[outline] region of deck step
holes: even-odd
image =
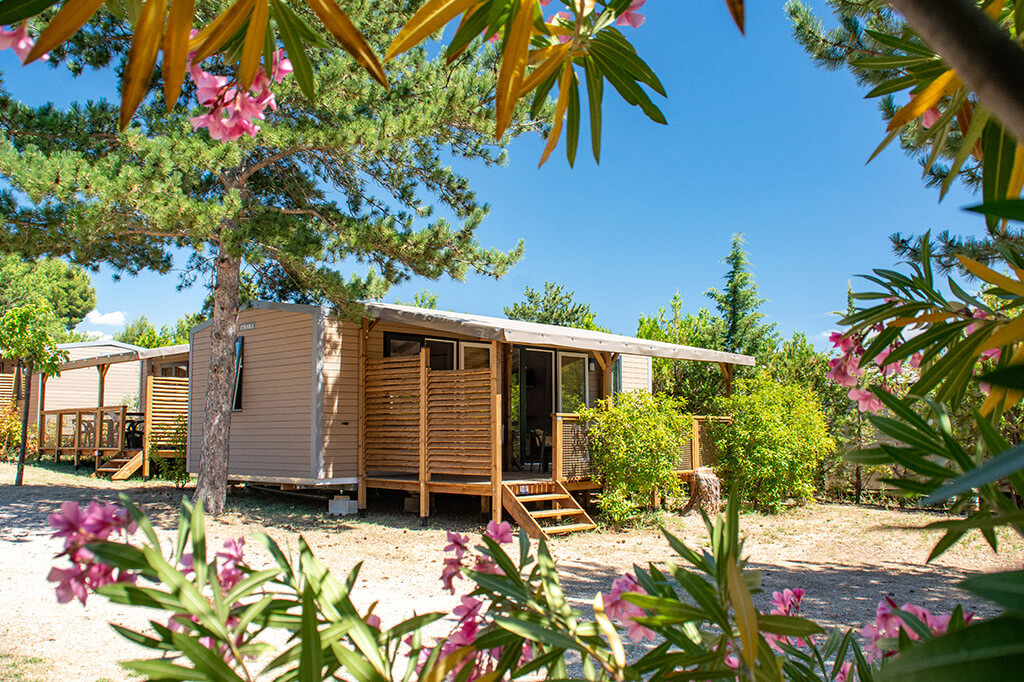
[[[521,502],[533,502],[556,501],[564,501],[568,498],[572,498],[566,491],[565,493],[552,493],[536,494],[516,495],[516,498]]]
[[[597,524],[591,523],[577,523],[575,524],[569,524],[554,526],[544,527],[544,532],[549,535],[558,534],[562,534],[595,529]]]
[[[584,513],[582,509],[566,508],[561,508],[559,509],[533,510],[529,511],[531,516],[536,519],[549,518],[574,515],[579,515]]]
[[[595,529],[596,525],[572,495],[558,482],[553,481],[535,485],[523,484],[502,484],[502,503],[522,529],[532,538],[546,538],[551,535],[559,535],[586,530]],[[551,508],[528,509],[525,503],[550,503]],[[541,521],[555,521],[555,525],[541,525]],[[571,523],[560,523],[568,520]]]

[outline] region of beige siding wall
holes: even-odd
[[[317,317],[311,313],[258,309],[248,309],[238,313],[239,326],[254,324],[253,328],[238,332],[244,340],[242,383],[242,410],[232,412],[229,470],[229,476],[280,478],[310,478],[315,475],[311,444],[313,336]],[[201,444],[210,351],[210,328],[193,333],[190,396],[189,470],[197,471]]]
[[[621,355],[622,375],[622,392],[634,391],[639,389],[650,392],[651,388],[651,361],[649,357],[630,355]]]
[[[359,328],[351,322],[328,317],[325,323],[324,336],[324,386],[323,435],[324,439],[323,478],[348,478],[358,476],[358,340]]]

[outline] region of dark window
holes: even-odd
[[[232,409],[238,411],[242,410],[242,400],[243,396],[242,391],[243,384],[242,384],[244,345],[244,337],[236,337],[235,347],[236,357]]]
[[[434,370],[451,370],[455,368],[455,358],[456,342],[451,340],[427,338],[423,336],[397,333],[393,332],[384,332],[384,357],[399,357],[416,356],[425,345],[429,351],[429,367]]]

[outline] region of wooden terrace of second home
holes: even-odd
[[[358,475],[359,507],[366,508],[368,489],[402,490],[417,496],[421,518],[429,516],[431,494],[446,493],[480,496],[483,510],[489,508],[495,520],[501,520],[503,508],[533,537],[584,529],[593,525],[571,492],[598,488],[584,427],[575,409],[624,390],[651,390],[651,357],[718,363],[730,384],[734,365],[755,365],[752,357],[585,330],[386,304],[366,303],[367,315],[358,331]],[[677,467],[682,478],[710,461],[708,426],[715,417],[695,417],[692,436],[681,451]]]
[[[37,408],[38,450],[41,456],[52,456],[56,462],[63,458],[71,459],[76,467],[85,462],[93,464],[97,475],[109,475],[115,480],[122,480],[141,470],[142,475],[148,477],[152,458],[178,455],[173,442],[176,430],[182,428],[187,416],[188,382],[188,344],[151,349],[134,349],[71,360],[60,365],[60,375],[55,377],[40,376],[34,381],[38,389]],[[95,389],[92,395],[80,395],[78,400],[54,409],[46,409],[47,385],[87,372],[94,372]],[[106,381],[110,368],[136,362],[140,368],[137,394],[109,396]]]

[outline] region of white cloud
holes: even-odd
[[[84,323],[100,326],[123,327],[126,321],[124,313],[120,311],[116,311],[108,313],[99,313],[95,309],[86,315]]]
[[[90,330],[84,332],[85,336],[90,340],[95,341],[106,341],[113,340],[113,336],[105,332],[97,330]]]

